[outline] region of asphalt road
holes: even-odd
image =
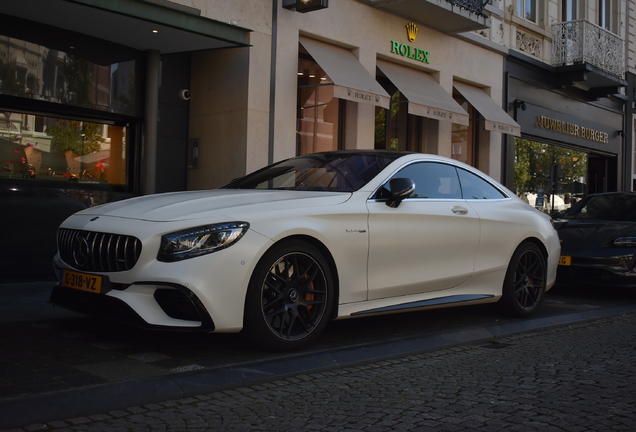
[[[590,360],[592,346],[611,353],[612,365],[630,367],[635,352],[623,349],[632,342],[636,293],[626,290],[576,289],[558,287],[550,292],[539,315],[527,321],[503,318],[486,305],[332,322],[316,345],[302,352],[284,355],[259,351],[244,344],[239,335],[220,335],[147,332],[86,317],[46,305],[47,284],[0,285],[0,332],[4,349],[0,365],[0,428],[21,427],[68,430],[272,430],[304,429],[312,430],[418,430],[466,430],[468,422],[454,429],[449,421],[425,417],[430,422],[401,422],[387,429],[384,422],[402,409],[413,410],[415,401],[434,401],[430,415],[434,417],[444,392],[422,393],[447,383],[454,406],[466,411],[481,399],[463,400],[467,394],[457,390],[472,387],[475,396],[501,391],[500,406],[507,397],[512,405],[524,386],[543,392],[543,387],[536,384],[536,369],[545,367],[542,359],[565,349],[558,359],[544,361],[553,365],[567,360],[568,369],[578,377],[568,386],[580,386],[576,394],[591,393],[594,386],[574,372],[597,370],[578,363]],[[548,422],[556,430],[635,430],[632,416],[631,428],[600,428],[569,428]],[[620,374],[613,381],[633,404],[633,393],[624,392],[625,375]],[[495,372],[510,362],[522,374],[503,379],[511,371]],[[498,430],[491,419],[472,430]],[[402,383],[412,382],[419,373],[419,384],[405,391]],[[347,391],[338,393],[335,389],[356,388],[358,400]],[[343,415],[359,418],[360,423],[342,422]],[[534,430],[532,424],[517,419],[523,430]],[[152,427],[150,423],[165,415],[171,419]],[[193,424],[184,419],[200,409]],[[615,393],[608,393],[605,397],[622,404]],[[325,423],[323,414],[341,412]],[[310,404],[306,399],[316,393],[323,395]],[[338,411],[336,402],[353,406]],[[406,391],[410,397],[393,394]],[[578,331],[570,335],[568,325]],[[293,406],[305,407],[299,413]],[[280,394],[280,401],[270,393]],[[595,339],[587,328],[594,329]]]

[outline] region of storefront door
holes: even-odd
[[[601,155],[590,154],[588,157],[588,180],[587,184],[588,194],[615,191],[617,190],[616,179],[618,178],[617,173],[617,162],[616,157],[609,157]]]

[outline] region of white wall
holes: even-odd
[[[277,19],[276,74],[273,160],[279,160],[296,155],[296,100],[298,45],[299,34],[349,49],[374,77],[377,58],[402,64],[431,74],[450,95],[454,81],[461,81],[484,89],[497,103],[501,103],[503,59],[501,53],[492,51],[453,36],[446,35],[420,25],[416,42],[408,43],[405,27],[409,20],[388,14],[354,0],[331,1],[327,9],[302,14],[279,7]],[[240,26],[254,30],[250,35],[251,47],[193,54],[190,138],[199,138],[199,168],[189,173],[189,189],[197,189],[219,186],[236,177],[265,165],[268,157],[271,49],[272,33],[272,2],[259,0],[224,1],[178,0],[181,4],[200,9],[203,16],[224,22],[235,21]],[[374,106],[348,102],[347,148],[373,148],[374,134]],[[496,178],[500,177],[501,134],[485,133],[479,168]],[[448,157],[451,153],[451,125],[445,122],[427,121],[427,126],[438,127],[435,131],[427,131],[428,136],[438,136],[438,143],[428,143],[428,148]],[[430,52],[428,64],[390,53],[392,39]]]

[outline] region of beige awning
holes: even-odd
[[[389,108],[390,96],[350,51],[345,49],[307,38],[300,37],[300,42],[307,51],[326,73],[333,82],[334,90],[334,97],[342,99]]]
[[[515,136],[521,136],[521,130],[520,125],[516,122],[500,107],[496,103],[485,91],[475,87],[460,83],[454,83],[455,89],[461,93],[466,99],[485,119],[484,130],[509,134]]]
[[[426,73],[384,61],[378,60],[377,65],[386,76],[400,91],[408,100],[408,110],[409,114],[451,122],[463,125],[469,125],[469,115],[440,85],[432,76]]]

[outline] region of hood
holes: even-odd
[[[87,216],[105,216],[161,222],[198,219],[218,215],[232,216],[275,210],[279,211],[293,208],[335,205],[345,202],[351,197],[351,193],[318,192],[313,191],[216,189],[216,190],[181,192],[149,195],[92,207],[76,214]]]
[[[626,236],[636,236],[636,222],[611,221],[595,220],[571,220],[562,219],[554,221],[561,241],[563,255],[575,255],[584,250],[605,247],[613,247],[613,242],[616,238]]]

